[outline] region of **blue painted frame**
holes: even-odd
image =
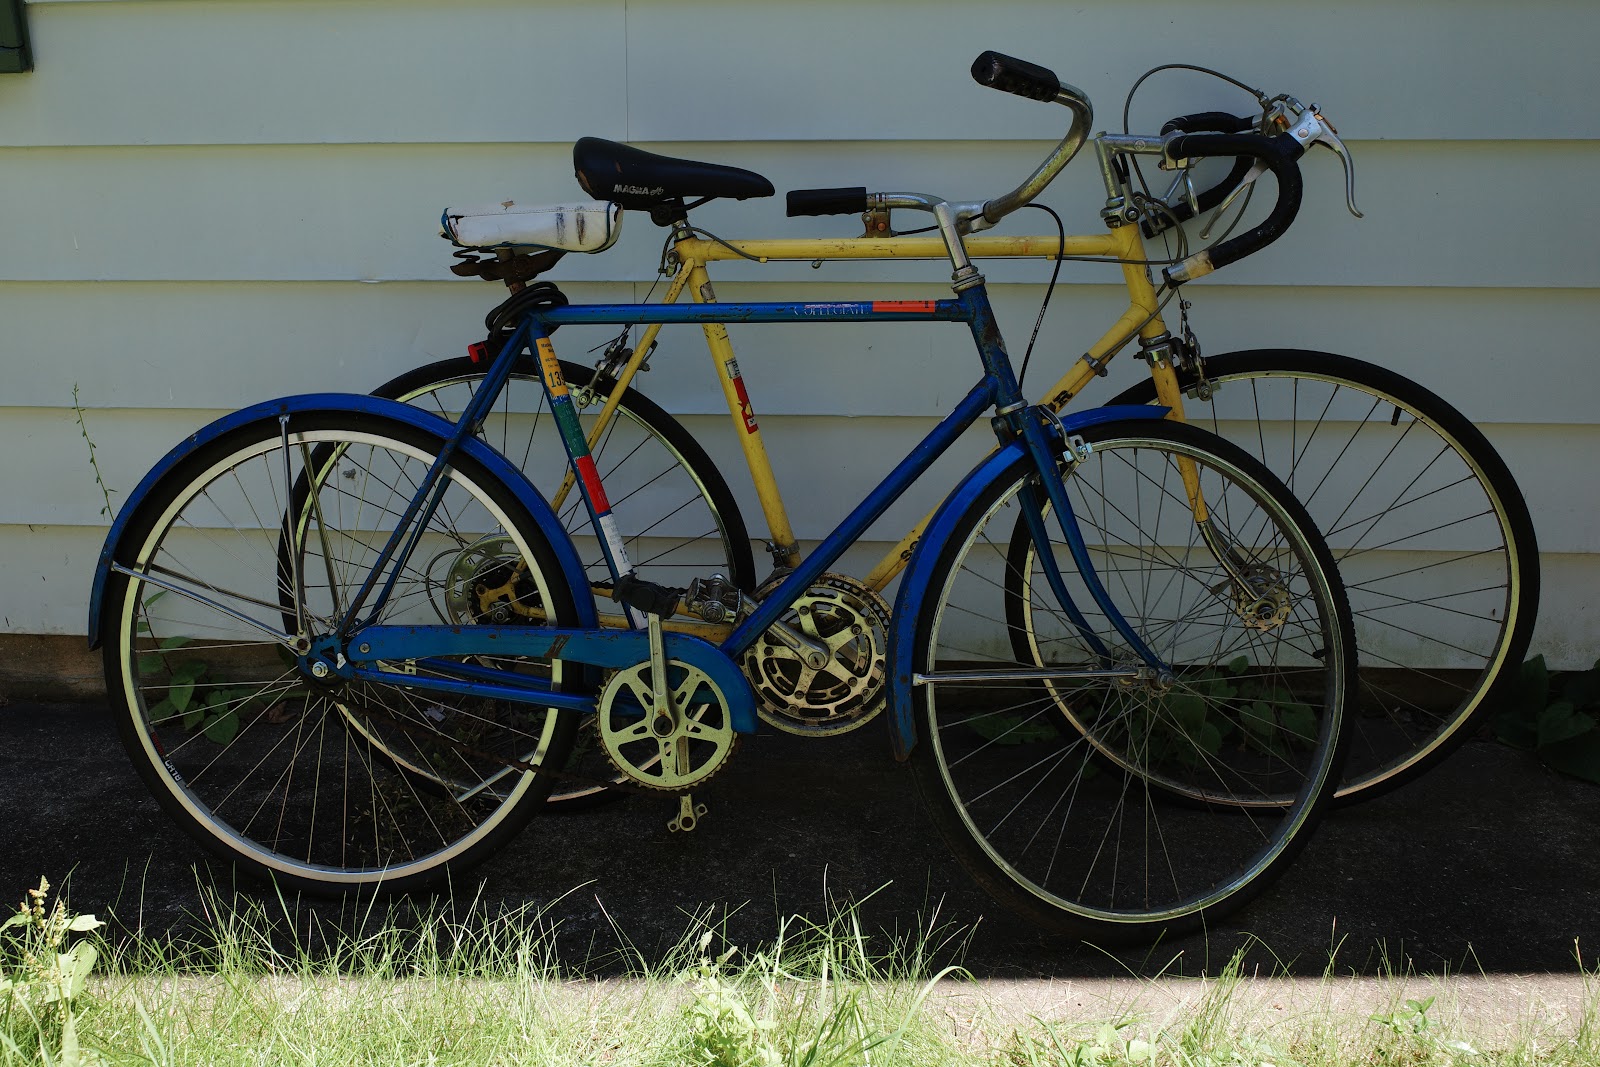
[[[139,484],[107,537],[91,600],[90,646],[97,644],[104,583],[120,556],[130,521],[154,485],[199,446],[253,420],[319,410],[345,410],[394,418],[425,429],[441,441],[437,457],[340,624],[343,640],[320,641],[319,653],[333,672],[349,678],[390,679],[371,665],[379,661],[481,653],[544,655],[600,667],[639,662],[648,655],[643,631],[600,631],[593,597],[575,549],[546,503],[519,469],[474,436],[474,429],[494,404],[523,348],[537,345],[563,324],[853,322],[947,321],[968,323],[983,367],[983,376],[957,405],[719,647],[681,635],[669,636],[671,655],[701,667],[723,689],[735,730],[751,733],[756,727],[753,692],[736,661],[987,409],[1002,450],[967,478],[939,512],[944,517],[987,476],[1026,455],[1036,469],[1080,573],[1101,611],[1149,666],[1160,663],[1117,610],[1091,565],[1055,460],[1065,444],[1059,433],[1098,423],[1163,415],[1166,409],[1143,407],[1100,408],[1058,420],[1040,420],[1022,397],[982,284],[918,310],[899,302],[882,311],[871,301],[659,305],[623,304],[568,305],[529,312],[508,339],[458,423],[452,423],[403,404],[374,398],[319,394],[273,401],[224,417],[176,448]],[[558,553],[563,577],[578,595],[581,630],[445,626],[389,627],[372,625],[392,592],[395,558],[406,559],[437,500],[443,475],[456,451],[466,451],[515,488]],[[455,677],[428,679],[427,688],[459,693],[494,691],[497,696],[588,711],[594,698],[551,691],[546,683],[507,672],[474,672],[470,666],[440,662],[439,670]],[[902,759],[916,741],[906,689],[897,670],[891,680],[891,727]],[[903,582],[892,648],[901,646],[921,609],[923,591]],[[1051,584],[1088,638],[1098,644],[1064,587],[1051,552],[1041,552]],[[944,528],[937,520],[913,552],[913,569],[936,554]],[[1047,539],[1041,507],[1031,498],[1023,506],[1035,539]],[[583,478],[576,487],[594,514]],[[607,555],[613,579],[623,577]],[[357,616],[371,600],[365,623]],[[377,585],[386,568],[392,577]]]

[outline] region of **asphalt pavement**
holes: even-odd
[[[942,962],[958,959],[978,978],[1087,978],[1215,972],[1243,947],[1260,973],[1323,975],[1335,948],[1340,973],[1574,974],[1576,943],[1590,962],[1600,945],[1600,787],[1555,775],[1526,754],[1486,741],[1471,741],[1426,778],[1379,798],[1331,813],[1288,873],[1254,902],[1202,935],[1114,952],[1044,940],[989,900],[951,859],[920,807],[908,771],[892,762],[884,732],[871,726],[840,739],[808,740],[770,733],[750,737],[704,796],[710,810],[693,834],[668,833],[674,803],[638,797],[583,813],[540,818],[453,894],[491,915],[517,909],[554,929],[562,959],[602,973],[658,961],[705,915],[730,942],[747,947],[771,941],[783,920],[824,923],[844,905],[856,902],[864,929],[886,947],[885,935],[934,928]],[[113,919],[112,933],[204,937],[210,892],[283,918],[281,937],[305,937],[308,929],[353,929],[374,912],[358,905],[281,899],[263,887],[236,883],[162,813],[133,771],[104,706],[15,702],[0,710],[0,906],[45,877],[67,883],[72,908]],[[395,903],[400,914],[444,905],[439,899]]]

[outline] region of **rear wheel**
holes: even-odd
[[[1344,706],[1356,672],[1348,608],[1329,554],[1299,505],[1270,473],[1235,448],[1197,429],[1162,421],[1133,421],[1083,430],[1089,450],[1066,469],[1065,485],[1093,568],[1134,633],[1161,661],[1149,668],[1088,592],[1052,513],[1045,517],[1058,586],[1038,551],[1013,552],[1012,535],[1028,499],[1043,500],[1031,463],[1021,460],[975,499],[939,552],[918,626],[915,698],[921,735],[912,760],[935,821],[966,869],[1001,901],[1049,931],[1105,942],[1184,932],[1245,902],[1279,874],[1305,841],[1339,777]],[[1209,517],[1209,534],[1194,520],[1181,468],[1193,462]]]
[[[1353,607],[1362,673],[1359,707],[1352,707],[1351,754],[1337,798],[1353,802],[1395,788],[1437,764],[1476,729],[1500,679],[1514,673],[1527,652],[1539,600],[1538,550],[1529,511],[1511,473],[1481,431],[1440,397],[1390,370],[1347,357],[1299,350],[1258,350],[1206,358],[1204,389],[1193,371],[1179,376],[1194,398],[1185,403],[1186,419],[1230,439],[1267,465],[1301,500],[1333,549]],[[1149,379],[1119,395],[1112,403],[1154,403],[1154,384]]]
[[[330,634],[351,603],[440,447],[439,438],[406,423],[344,411],[311,411],[242,425],[199,448],[153,488],[130,521],[117,561],[132,573],[112,573],[105,595],[106,673],[123,740],[139,772],[166,810],[206,847],[253,874],[313,892],[345,892],[369,886],[398,891],[433,885],[487,858],[541,808],[552,778],[538,769],[563,765],[578,715],[531,704],[430,692],[412,684],[431,670],[417,661],[387,663],[382,681],[345,682],[315,673],[291,648],[302,613],[311,634]],[[466,455],[447,472],[447,487],[375,622],[437,624],[445,601],[463,598],[507,604],[525,625],[576,625],[576,601],[539,526],[511,489]],[[560,665],[517,657],[493,665],[561,681]],[[292,537],[302,569],[285,568],[284,541]],[[289,513],[305,516],[293,531],[283,523]],[[306,469],[320,471],[310,497]]]

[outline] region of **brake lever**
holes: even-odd
[[[1355,218],[1364,218],[1364,214],[1357,208],[1354,197],[1353,159],[1331,122],[1322,115],[1314,104],[1309,108],[1303,108],[1291,97],[1279,97],[1277,106],[1268,116],[1269,121],[1275,121],[1308,150],[1319,144],[1334,152],[1340,159],[1344,171],[1346,190],[1347,208]]]

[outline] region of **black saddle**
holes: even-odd
[[[649,210],[654,221],[663,224],[685,216],[685,197],[701,201],[721,197],[741,200],[772,196],[776,192],[770,180],[754,172],[739,168],[658,155],[601,138],[583,137],[574,145],[574,170],[579,183],[589,195],[618,204],[624,208]]]

